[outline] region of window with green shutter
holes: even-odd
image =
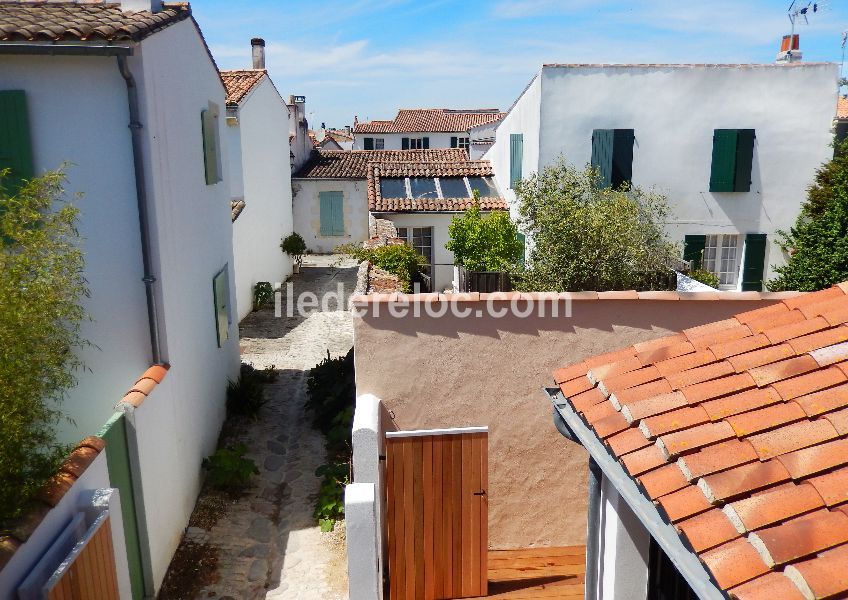
[[[754,129],[716,129],[714,133],[710,185],[710,192],[750,192],[755,134]]]
[[[209,102],[208,108],[201,111],[202,132],[205,174],[205,180],[207,185],[212,185],[222,181],[222,169],[219,132],[219,109],[217,104]]]
[[[409,150],[410,143],[408,137],[403,137],[401,141],[402,146],[402,150]]]
[[[344,226],[343,195],[341,191],[319,192],[320,212],[320,236],[341,236],[345,235]]]
[[[367,138],[364,138],[364,149],[367,150],[374,150],[374,138],[369,137],[365,137]]]
[[[743,260],[742,277],[742,283],[741,287],[742,291],[762,291],[765,266],[765,262],[767,234],[747,234],[745,238],[745,244]]]
[[[0,170],[9,169],[7,176],[0,181],[8,190],[14,190],[23,180],[30,179],[34,174],[32,150],[26,96],[24,90],[5,90],[0,92]]]
[[[631,183],[632,176],[633,149],[635,138],[634,129],[597,129],[593,131],[591,164],[598,172],[601,179],[601,187],[608,187],[617,188],[626,183]]]
[[[510,134],[510,188],[514,188],[518,182],[522,181],[523,175],[522,169],[523,163],[523,134]]]
[[[423,137],[422,142],[423,146],[423,149],[429,149],[430,146],[429,141],[429,137]]]
[[[706,245],[706,235],[685,235],[684,242],[683,259],[686,261],[691,261],[692,267],[694,269],[700,269],[702,266],[703,253]]]
[[[213,277],[213,294],[218,347],[222,347],[228,338],[229,328],[231,321],[230,296],[229,287],[228,266],[226,266]]]
[[[458,137],[453,135],[450,139],[450,147],[453,148],[458,148]]]

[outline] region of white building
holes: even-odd
[[[346,243],[360,243],[370,238],[369,215],[392,221],[398,229],[399,235],[426,257],[430,263],[433,289],[440,290],[450,286],[453,279],[453,254],[445,249],[448,238],[448,227],[453,217],[471,205],[472,190],[480,190],[482,210],[505,210],[507,205],[497,192],[489,163],[485,161],[468,161],[464,148],[410,151],[317,151],[311,160],[292,178],[294,193],[294,229],[304,237],[309,250],[320,253],[332,252],[336,246]]]
[[[469,151],[471,143],[470,129],[481,125],[495,123],[504,116],[498,109],[475,109],[467,110],[445,109],[400,109],[393,120],[362,122],[355,121],[353,132],[354,137],[353,150],[406,150],[452,148],[460,148]]]
[[[226,382],[237,375],[239,366],[233,273],[231,202],[227,173],[228,157],[219,144],[225,137],[225,91],[216,67],[188,5],[127,0],[122,4],[0,2],[0,115],[15,124],[22,135],[2,138],[0,155],[27,178],[66,165],[68,197],[81,192],[79,228],[85,254],[85,275],[92,295],[83,304],[91,319],[81,333],[93,345],[81,352],[87,371],[78,373],[79,385],[71,390],[62,407],[72,420],[59,424],[59,441],[71,443],[96,432],[113,414],[114,406],[153,363],[171,364],[169,379],[145,408],[155,422],[158,451],[151,478],[143,483],[146,505],[139,518],[149,535],[142,552],[148,556],[148,593],[155,594],[193,508],[201,484],[200,461],[214,450],[225,413]]]
[[[832,64],[799,62],[770,65],[544,65],[497,126],[495,145],[483,156],[492,162],[498,183],[515,214],[516,206],[512,183],[557,162],[561,157],[577,166],[595,163],[611,184],[627,181],[644,188],[655,188],[668,196],[674,217],[666,226],[671,239],[685,247],[684,257],[697,260],[704,249],[704,267],[719,274],[723,289],[760,290],[762,281],[773,277],[773,266],[785,264],[786,257],[774,243],[777,231],[792,226],[817,167],[831,156],[832,122],[836,107],[838,67]]]
[[[306,100],[305,96],[290,95],[287,103],[289,111],[289,141],[291,149],[290,156],[291,172],[292,174],[301,169],[306,162],[310,158],[315,147],[316,141],[311,131],[306,116]]]
[[[230,187],[231,193],[236,296],[239,321],[252,311],[254,285],[261,280],[273,284],[281,282],[292,272],[292,261],[280,248],[281,240],[293,231],[292,210],[288,108],[264,68],[264,40],[253,39],[253,69],[220,72],[227,91],[227,149],[230,159]]]

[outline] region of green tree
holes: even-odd
[[[589,167],[579,170],[562,160],[519,183],[516,191],[519,202],[520,226],[534,240],[527,271],[517,284],[520,289],[539,291],[617,290],[639,288],[647,273],[668,272],[668,265],[678,255],[676,247],[668,241],[663,226],[669,214],[668,203],[663,195],[636,187],[602,188],[597,171]]]
[[[454,217],[449,227],[449,240],[445,248],[454,253],[454,264],[461,265],[471,271],[510,271],[515,269],[522,257],[524,249],[523,244],[518,238],[518,230],[506,211],[495,211],[486,216],[482,215],[479,202],[479,193],[474,191],[474,205],[466,210],[461,216]]]
[[[802,204],[801,211],[794,226],[788,231],[779,231],[778,245],[791,256],[786,265],[776,268],[777,277],[768,282],[768,289],[778,291],[785,290],[816,291],[848,279],[848,141],[838,149],[834,158],[817,170],[814,183],[808,190],[807,200]]]
[[[55,471],[68,448],[56,443],[55,427],[62,417],[60,407],[66,393],[76,382],[74,372],[82,366],[75,350],[83,345],[80,328],[86,317],[80,302],[87,293],[83,271],[84,261],[75,224],[79,210],[62,199],[64,178],[62,172],[51,172],[27,182],[12,193],[0,188],[0,349],[0,523],[20,515],[34,494]]]

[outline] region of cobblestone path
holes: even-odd
[[[281,375],[276,382],[267,386],[268,401],[257,419],[241,429],[236,437],[249,447],[248,456],[256,462],[260,471],[248,493],[227,507],[225,513],[208,531],[199,527],[190,527],[185,540],[218,548],[217,582],[201,590],[199,598],[337,600],[346,598],[346,567],[343,526],[329,534],[321,533],[312,516],[319,481],[313,471],[326,460],[322,435],[311,428],[309,418],[304,409],[307,371],[328,355],[343,356],[353,345],[350,312],[336,310],[337,303],[303,317],[286,317],[286,300],[284,294],[282,318],[275,318],[273,308],[250,314],[240,325],[242,360],[258,368],[274,366]],[[301,273],[293,278],[293,298],[302,292],[314,292],[320,299],[324,294],[338,291],[339,283],[349,296],[356,284],[356,263],[329,256],[307,256]]]

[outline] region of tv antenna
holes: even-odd
[[[788,15],[791,25],[791,31],[788,37],[788,47],[785,52],[785,58],[782,60],[787,60],[791,62],[793,58],[800,59],[800,51],[797,57],[793,54],[796,49],[795,47],[796,25],[801,17],[805,24],[809,24],[809,17],[813,14],[820,12],[826,4],[826,2],[821,2],[807,1],[806,3],[802,0],[792,0],[788,10]]]

